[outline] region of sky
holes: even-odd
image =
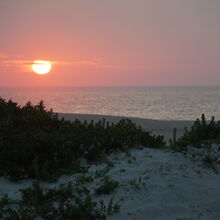
[[[0,87],[29,86],[190,86],[200,85],[220,86],[220,0],[214,0],[80,0],[0,0]],[[47,60],[52,61],[52,71],[45,75],[38,75],[31,70],[31,65],[34,60]]]

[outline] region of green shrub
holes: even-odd
[[[0,200],[0,215],[1,219],[8,220],[38,219],[43,219],[54,220],[65,219],[70,220],[74,219],[97,220],[102,220],[107,218],[105,217],[119,211],[120,207],[118,203],[114,203],[112,198],[106,205],[103,200],[99,201],[100,202],[93,201],[89,190],[82,185],[79,186],[75,183],[69,183],[58,188],[48,189],[43,189],[36,181],[32,186],[26,189],[21,190],[21,194],[22,196],[21,200],[14,201],[5,196]]]
[[[208,155],[204,157],[203,160],[202,160],[205,165],[209,166],[213,164],[215,160],[216,159]]]
[[[130,120],[124,119],[115,124],[111,124],[104,119],[97,122],[98,123],[76,120],[71,122],[63,119],[58,119],[58,116],[51,111],[47,111],[42,101],[37,105],[32,105],[29,101],[23,108],[10,100],[6,101],[0,98],[0,175],[9,176],[11,180],[17,180],[25,178],[33,178],[45,180],[53,179],[60,174],[73,172],[79,169],[79,160],[83,157],[91,162],[103,159],[108,154],[112,152],[126,149],[132,147],[144,146],[145,147],[160,147],[166,145],[162,136],[155,136],[139,127]]]
[[[97,188],[95,190],[96,194],[108,194],[115,190],[118,186],[119,184],[118,182],[113,180],[109,180],[109,178],[110,177],[106,176],[105,175],[103,183]]]
[[[201,119],[197,119],[189,130],[185,128],[185,132],[184,134],[179,140],[172,144],[173,147],[178,150],[182,150],[186,148],[185,147],[190,145],[194,147],[200,147],[202,142],[206,141],[207,140],[212,140],[220,137],[220,121],[215,122],[215,120],[213,116],[209,122],[207,122],[204,114],[202,114]]]

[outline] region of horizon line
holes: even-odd
[[[112,85],[108,86],[107,85],[101,86],[57,86],[59,85],[55,86],[1,86],[0,84],[0,88],[124,88],[136,88],[153,87],[186,87],[220,87],[220,85],[138,85],[140,86],[134,85],[120,85],[116,86]]]

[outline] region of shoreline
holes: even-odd
[[[195,120],[164,120],[154,119],[134,117],[118,116],[111,115],[91,114],[69,113],[57,113],[59,118],[65,117],[64,118],[65,120],[69,120],[72,121],[76,119],[78,119],[82,121],[87,120],[89,121],[94,120],[95,122],[101,119],[105,118],[107,121],[112,122],[117,122],[122,119],[126,119],[127,118],[135,122],[139,125],[144,125],[144,127],[149,128],[151,127],[149,126],[156,127],[167,127],[176,126],[177,128],[181,128],[187,126],[187,127],[192,125],[193,124]]]
[[[189,128],[193,125],[194,121],[186,120],[162,120],[150,119],[131,117],[117,116],[105,115],[85,114],[65,113],[58,113],[58,117],[61,118],[72,121],[76,119],[82,121],[86,120],[89,121],[93,120],[95,122],[104,118],[108,121],[113,123],[117,123],[119,120],[128,118],[138,125],[139,125],[144,129],[151,132],[156,135],[163,135],[165,139],[165,140],[169,141],[168,140],[173,137],[173,131],[175,127],[177,130],[177,138],[182,136],[184,132],[185,127]]]

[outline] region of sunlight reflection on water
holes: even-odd
[[[35,104],[43,99],[48,109],[52,107],[55,112],[71,113],[94,114],[115,115],[156,119],[171,120],[194,120],[203,113],[209,118],[214,115],[219,121],[220,117],[220,87],[114,87],[105,87],[95,88],[0,88],[0,96],[5,99],[11,99],[22,105],[29,101]]]

